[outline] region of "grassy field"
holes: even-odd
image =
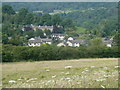
[[[25,62],[7,63],[3,63],[2,67],[3,69],[2,79],[3,81],[3,88],[8,88],[6,87],[13,88],[89,88],[117,88],[118,86],[118,67],[119,69],[118,63],[118,59],[116,58],[104,58],[102,59],[87,59],[71,60],[53,61],[48,61],[30,62]]]

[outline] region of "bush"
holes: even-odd
[[[118,47],[110,47],[112,48],[104,47],[99,47],[101,46],[97,47],[98,46],[94,47],[83,47],[85,46],[78,47],[74,48],[76,47],[58,47],[54,45],[42,45],[39,47],[33,47],[17,46],[7,45],[3,45],[3,51],[2,49],[3,53],[2,51],[3,62],[8,62],[29,61],[35,61],[50,60],[54,60],[67,59],[71,59],[88,58],[102,58],[107,57],[105,58],[116,57],[114,58],[120,57],[120,52],[118,51]]]

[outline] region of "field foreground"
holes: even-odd
[[[88,59],[70,60],[52,61],[48,61],[30,62],[26,62],[8,63],[3,63],[2,67],[3,69],[2,79],[3,83],[3,88],[118,88],[118,68],[120,68],[118,65],[118,59],[116,58],[105,58],[101,59]]]

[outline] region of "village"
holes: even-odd
[[[120,56],[119,48],[119,29],[120,23],[118,23],[118,11],[120,5],[116,2],[87,2],[89,1],[81,2],[67,2],[63,1],[57,2],[58,1],[52,2],[48,2],[44,1],[40,2],[6,2],[4,0],[1,7],[2,11],[1,12],[1,25],[0,23],[1,30],[0,35],[1,33],[1,55],[2,63],[1,72],[2,70],[1,76],[0,87],[2,90],[11,88],[11,90],[19,88],[22,90],[22,88],[31,89],[33,88],[38,89],[61,88],[61,90],[65,88],[107,88],[120,88],[119,77],[118,79],[119,73],[120,65],[118,65],[118,59]]]
[[[46,30],[50,30],[51,34],[50,36],[47,36],[45,32],[44,35],[46,38],[41,38],[40,36],[38,37],[33,37],[29,39],[28,38],[28,42],[27,46],[33,46],[33,47],[42,45],[43,44],[55,44],[59,47],[64,46],[76,47],[80,47],[81,45],[86,46],[88,45],[88,41],[85,39],[78,39],[75,37],[68,36],[67,34],[57,33],[53,33],[53,29],[54,29],[53,25],[51,26],[42,26],[38,25],[40,26],[34,26],[32,23],[31,26],[24,26],[22,29],[23,33],[24,31],[28,31],[32,29],[36,31],[37,30],[42,30],[42,31]],[[102,42],[108,47],[112,47],[112,44],[113,38],[102,38]],[[57,26],[58,28],[61,26]]]

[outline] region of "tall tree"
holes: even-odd
[[[18,12],[17,18],[19,23],[24,24],[25,26],[26,22],[25,24],[26,21],[26,19],[28,12],[28,10],[24,8],[21,8]]]
[[[51,25],[51,15],[50,15],[46,13],[47,14],[43,14],[41,18],[41,23],[44,25]]]
[[[61,25],[66,28],[73,27],[73,23],[71,19],[67,18],[65,19],[61,22]]]
[[[3,5],[2,8],[2,13],[5,13],[11,15],[11,14],[15,14],[15,12],[11,6],[7,5]]]
[[[52,16],[52,24],[55,25],[59,25],[61,21],[60,16],[57,14],[56,14]]]

